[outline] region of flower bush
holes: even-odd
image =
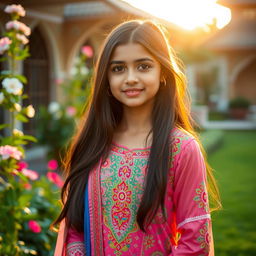
[[[60,80],[55,81],[57,85],[62,87],[63,95],[63,100],[61,103],[55,102],[51,102],[47,108],[43,106],[40,107],[37,123],[38,123],[36,135],[39,143],[48,146],[48,159],[52,158],[57,159],[59,163],[65,154],[69,141],[73,134],[75,126],[82,114],[87,101],[90,90],[90,82],[92,75],[92,70],[86,66],[86,61],[93,57],[93,51],[91,47],[86,45],[81,48],[79,56],[77,57],[75,65],[72,69],[72,74],[71,78],[64,81]]]
[[[0,129],[5,129],[7,136],[0,136],[0,255],[16,256],[19,255],[52,255],[57,234],[49,230],[51,222],[56,218],[60,208],[58,201],[59,197],[59,190],[63,183],[61,178],[56,171],[57,167],[53,160],[48,165],[49,173],[45,176],[40,176],[36,171],[29,169],[28,163],[24,161],[26,151],[24,146],[30,141],[35,142],[37,141],[35,137],[24,135],[23,132],[17,129],[17,122],[28,122],[30,118],[34,117],[35,111],[32,105],[26,106],[22,106],[22,100],[29,96],[23,94],[23,88],[27,81],[25,77],[17,72],[17,63],[23,60],[29,56],[29,50],[27,44],[29,40],[27,37],[31,33],[30,28],[18,20],[25,15],[25,11],[21,5],[10,5],[5,8],[5,12],[10,14],[12,20],[7,22],[4,37],[0,39],[0,61],[6,61],[8,65],[8,70],[1,71],[0,78],[2,86],[0,89],[0,107],[5,109],[9,116],[10,123],[0,124]]]

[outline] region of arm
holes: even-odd
[[[70,228],[67,233],[67,244],[66,255],[69,256],[79,255],[80,256],[85,256],[86,254],[85,250],[83,233],[78,233],[75,229],[71,228]]]
[[[174,228],[174,235],[171,256],[214,256],[212,232],[210,215],[209,210],[208,197],[206,187],[206,170],[204,160],[198,144],[194,139],[184,146],[178,160],[175,172],[174,185],[174,192],[173,196],[174,204],[174,223],[171,224]]]

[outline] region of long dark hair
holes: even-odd
[[[123,23],[115,28],[107,37],[100,53],[96,66],[91,97],[85,114],[73,138],[64,162],[64,169],[67,177],[64,185],[62,189],[62,195],[63,208],[55,223],[59,223],[62,219],[66,218],[68,225],[74,227],[78,232],[83,232],[84,192],[90,171],[94,168],[101,158],[104,160],[108,154],[113,137],[114,131],[122,119],[122,105],[109,92],[108,72],[110,60],[114,50],[119,45],[130,43],[137,43],[141,45],[158,60],[161,66],[161,71],[166,81],[166,86],[161,86],[157,94],[152,114],[152,141],[143,196],[137,214],[137,221],[141,230],[145,231],[146,226],[151,222],[160,207],[163,211],[168,172],[170,165],[171,153],[170,132],[174,126],[178,126],[195,135],[191,123],[186,92],[186,82],[183,74],[178,66],[173,52],[169,45],[161,28],[151,21],[142,21],[134,20]]]

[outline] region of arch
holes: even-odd
[[[234,84],[238,76],[242,70],[243,70],[253,62],[256,58],[256,54],[253,55],[246,58],[241,62],[240,62],[234,67],[232,72],[231,73],[230,80],[230,84]]]
[[[47,43],[46,45],[49,53],[49,57],[51,68],[51,72],[50,76],[51,80],[51,85],[55,85],[55,79],[59,77],[62,77],[62,70],[61,63],[64,63],[62,62],[60,53],[59,48],[57,45],[57,41],[53,32],[50,28],[51,27],[44,23],[46,22],[35,20],[31,25],[31,27],[32,31],[35,27],[38,27],[44,38]],[[55,87],[51,86],[51,95],[50,95],[52,100],[56,98],[56,93],[53,89]]]
[[[23,100],[23,105],[26,106],[32,104],[37,112],[42,104],[43,105],[48,106],[50,99],[50,74],[51,66],[50,62],[49,53],[46,41],[42,32],[41,31],[39,25],[33,29],[30,37],[29,48],[30,56],[23,61],[23,71],[24,75],[28,78],[28,83],[24,87],[24,93],[30,97],[27,99]],[[27,134],[36,135],[36,120],[31,118],[30,122],[23,124],[24,132]]]
[[[104,20],[102,20],[98,22],[93,26],[91,27],[82,34],[79,39],[75,42],[73,47],[70,52],[69,56],[67,60],[67,73],[70,73],[70,71],[74,63],[76,55],[82,45],[88,38],[94,32],[99,28],[107,22]]]
[[[236,79],[233,84],[234,92],[234,96],[237,97],[243,97],[248,99],[252,104],[256,104],[256,82],[255,84],[256,78],[256,72],[255,74],[256,66],[256,58],[254,58],[245,66],[240,71],[236,77]]]

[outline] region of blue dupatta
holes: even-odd
[[[90,230],[90,221],[89,208],[88,191],[88,181],[87,183],[84,195],[84,242],[86,251],[86,255],[90,256],[91,255],[91,251]]]

